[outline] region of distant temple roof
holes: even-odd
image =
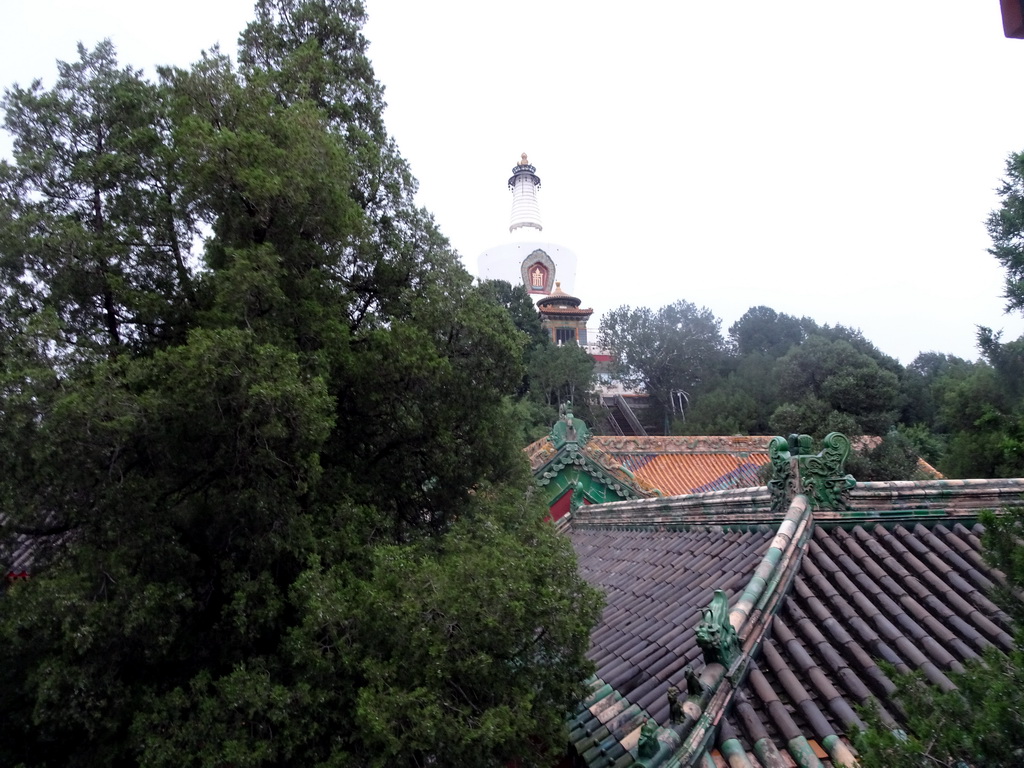
[[[769,461],[768,446],[772,436],[602,436],[594,435],[580,448],[583,452],[603,457],[605,465],[610,461],[628,471],[636,483],[639,494],[671,496],[734,488],[756,487],[764,483],[759,478],[759,469]],[[536,472],[546,452],[549,456],[552,449],[549,438],[541,438],[526,449]],[[855,441],[856,448],[874,447],[881,438],[863,436]],[[919,466],[924,474],[937,478],[942,477],[932,466],[920,459]]]
[[[758,469],[769,461],[767,448],[770,437],[760,436],[673,436],[667,437],[601,436],[592,438],[595,447],[607,453],[647,484],[668,496],[731,488],[751,487],[763,484],[758,478]]]

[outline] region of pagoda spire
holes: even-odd
[[[509,187],[512,191],[513,197],[511,220],[509,229],[510,233],[522,228],[533,229],[539,232],[543,229],[541,222],[540,212],[537,196],[537,191],[540,186],[540,180],[536,173],[535,167],[528,162],[528,155],[524,152],[521,156],[521,160],[512,170],[513,175],[508,182]]]

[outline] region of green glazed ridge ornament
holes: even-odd
[[[823,440],[823,450],[816,454],[812,453],[811,438],[807,435],[790,435],[789,439],[774,436],[769,443],[769,455],[774,475],[768,484],[772,502],[772,512],[783,514],[796,494],[806,494],[814,508],[833,510],[848,509],[850,492],[857,483],[852,476],[844,473],[844,466],[851,449],[851,440],[840,432],[831,432]]]
[[[739,654],[739,642],[736,630],[730,622],[728,598],[724,591],[716,589],[709,608],[702,610],[702,619],[695,630],[698,645],[703,649],[705,664],[719,663],[728,669]]]
[[[591,433],[585,422],[581,419],[573,415],[571,401],[559,405],[559,419],[554,425],[549,436],[555,449],[559,449],[568,443],[575,443],[581,446],[589,440]]]

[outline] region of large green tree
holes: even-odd
[[[414,182],[380,122],[381,91],[366,57],[357,1],[262,2],[243,38],[240,68],[214,50],[189,70],[164,70],[156,83],[118,64],[107,42],[62,66],[57,86],[8,90],[3,105],[17,155],[0,166],[0,553],[28,545],[33,553],[32,578],[7,590],[0,615],[0,765],[321,765],[418,766],[541,765],[561,741],[562,718],[589,669],[584,654],[599,602],[575,571],[571,550],[524,491],[529,481],[510,416],[510,399],[523,374],[523,340],[504,311],[474,286],[429,218],[413,204]]]
[[[744,315],[729,328],[729,337],[737,353],[742,356],[758,353],[774,359],[782,356],[793,346],[801,343],[806,335],[806,328],[809,322],[806,318],[802,320],[776,311],[764,305],[760,305],[749,309]]]
[[[601,321],[602,342],[611,351],[617,375],[628,386],[642,389],[650,395],[664,416],[667,424],[669,415],[679,411],[679,391],[684,393],[683,402],[709,377],[717,371],[725,344],[720,331],[721,322],[708,308],[700,308],[688,301],[680,300],[659,309],[620,307],[606,314]]]
[[[103,42],[90,52],[80,45],[78,62],[59,63],[56,85],[46,91],[38,80],[26,88],[13,87],[1,102],[6,126],[13,135],[17,166],[4,165],[0,171],[0,221],[0,265],[5,318],[14,328],[27,317],[52,317],[62,329],[50,352],[64,359],[90,359],[126,348],[137,350],[181,338],[196,298],[190,248],[197,232],[195,215],[183,197],[182,165],[173,152],[168,110],[159,88],[131,69],[118,69],[112,44]]]
[[[792,348],[776,363],[775,378],[779,391],[800,414],[801,431],[818,433],[835,429],[856,434],[885,434],[895,423],[900,407],[900,389],[897,375],[881,366],[872,356],[859,350],[845,338],[830,340],[823,335],[812,334],[805,342]],[[773,418],[773,428],[783,434],[788,434],[787,430],[800,425],[777,411]]]

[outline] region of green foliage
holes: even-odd
[[[802,344],[793,348],[779,360],[775,370],[779,390],[791,398],[797,393],[804,393],[804,399],[824,403],[833,411],[849,418],[848,434],[885,434],[895,422],[899,404],[899,381],[896,374],[880,366],[876,360],[844,339],[831,340],[819,335],[812,335]]]
[[[734,380],[730,380],[710,390],[700,397],[695,399],[695,403],[685,415],[685,420],[679,419],[673,422],[673,434],[710,435],[726,435],[739,434],[748,430],[751,424],[757,423],[757,403],[752,395],[736,386]]]
[[[920,454],[916,446],[902,431],[895,430],[884,436],[874,447],[853,451],[846,461],[846,470],[859,481],[918,480],[929,479],[920,467],[918,460]]]
[[[972,765],[1000,768],[1016,768],[1024,758],[1019,739],[1024,727],[1020,714],[1024,699],[1024,656],[1019,651],[1007,656],[991,649],[979,659],[967,662],[963,673],[950,673],[957,686],[955,690],[943,691],[925,681],[920,673],[898,675],[890,669],[897,686],[894,696],[906,716],[903,730],[894,731],[882,723],[877,714],[865,713],[868,731],[854,736],[860,764],[866,768],[889,768],[896,765],[917,768],[940,766],[955,768]]]
[[[905,401],[901,420],[905,424],[920,424],[937,435],[949,433],[948,425],[944,425],[940,418],[940,409],[951,387],[971,375],[978,365],[951,355],[931,352],[920,354],[905,370],[901,379]],[[941,454],[936,454],[929,457],[931,461],[937,460]]]
[[[48,313],[60,323],[61,333],[48,352],[62,359],[92,359],[123,347],[138,349],[182,338],[195,296],[189,247],[197,231],[194,216],[183,196],[183,182],[173,155],[170,125],[163,92],[130,68],[118,69],[113,46],[107,40],[90,51],[79,45],[79,62],[60,63],[56,86],[47,92],[38,80],[28,88],[12,87],[0,103],[5,115],[5,127],[13,135],[16,165],[0,164],[0,297],[8,328],[16,328],[29,316]]]
[[[690,391],[689,406],[684,418],[677,418],[672,429],[680,434],[782,434],[799,433],[826,434],[833,430],[856,436],[861,434],[884,435],[894,428],[908,399],[904,386],[905,371],[897,361],[883,354],[858,331],[841,326],[818,326],[813,320],[781,314],[766,306],[751,307],[729,330],[731,344],[726,355],[712,358],[714,366],[704,369],[699,385]],[[919,390],[925,389],[916,378],[912,380]]]
[[[780,435],[799,434],[825,435],[835,430],[849,436],[862,434],[861,428],[851,415],[836,410],[827,402],[813,395],[808,395],[795,402],[782,403],[772,414],[768,421],[771,433]]]
[[[774,310],[762,305],[750,309],[735,323],[730,327],[728,333],[737,353],[741,356],[759,354],[774,359],[782,356],[792,347],[801,343],[806,337],[805,327],[810,323],[806,318],[801,320],[791,316],[778,313]]]
[[[528,336],[528,350],[536,349],[550,345],[550,333],[543,328],[541,317],[530,295],[522,284],[514,286],[503,280],[489,280],[480,282],[480,290],[484,296],[507,310],[516,328]]]
[[[911,426],[898,426],[897,431],[908,443],[914,454],[934,466],[942,455],[944,451],[944,442],[941,437],[935,434],[924,424],[919,423]]]
[[[1006,176],[998,191],[1002,201],[1000,208],[990,214],[987,223],[988,231],[993,243],[990,253],[997,259],[1007,272],[1005,293],[1008,310],[1024,310],[1024,153],[1012,153],[1006,161]]]
[[[700,308],[689,302],[681,300],[654,311],[648,308],[633,309],[625,305],[610,312],[601,319],[601,338],[613,356],[616,373],[626,386],[644,389],[666,416],[674,411],[672,393],[680,390],[689,393],[717,371],[724,349],[719,320],[706,308]]]
[[[22,536],[35,541],[32,578],[5,593],[0,618],[1,764],[30,766],[173,765],[538,765],[562,743],[562,719],[591,668],[584,655],[599,598],[578,579],[571,551],[525,492],[529,481],[513,416],[526,339],[503,308],[474,285],[432,223],[412,202],[413,181],[383,129],[379,86],[366,59],[357,2],[263,2],[244,37],[241,69],[214,51],[189,70],[163,70],[157,84],[118,66],[108,43],[62,69],[56,88],[11,89],[3,101],[18,155],[0,171],[0,552]],[[187,250],[197,231],[208,232],[201,261]]]
[[[981,518],[985,531],[983,541],[986,557],[992,564],[1006,575],[1006,582],[996,587],[995,596],[997,600],[1010,614],[1019,626],[1024,620],[1024,606],[1021,589],[1024,585],[1024,546],[1020,546],[1024,538],[1024,508],[1005,509],[1003,514],[984,513]]]
[[[587,401],[594,386],[594,360],[583,349],[573,344],[561,346],[550,344],[534,350],[530,357],[529,370],[530,389],[532,396],[550,406],[557,406],[562,403],[569,402],[583,406]]]
[[[515,414],[521,426],[524,445],[547,434],[558,415],[558,405],[568,402],[572,402],[578,415],[593,424],[595,420],[591,407],[595,382],[594,361],[584,350],[574,344],[557,346],[552,343],[549,331],[543,327],[541,317],[530,296],[522,285],[512,286],[506,281],[490,280],[480,283],[479,292],[489,301],[505,310],[515,327],[524,335],[527,346],[524,357],[526,368],[515,406]]]
[[[946,445],[938,466],[945,474],[956,477],[997,477],[1020,476],[1024,470],[1024,338],[1003,343],[1000,335],[987,328],[978,328],[978,344],[985,361],[972,364],[938,355],[922,356],[914,363],[909,390],[908,423],[927,423]],[[1024,154],[1016,153],[1007,160],[1007,174],[999,191],[1003,203],[988,218],[988,230],[994,246],[989,250],[1006,270],[1006,294],[1008,310],[1024,309],[1024,238],[1024,196],[1022,183],[1024,164]]]

